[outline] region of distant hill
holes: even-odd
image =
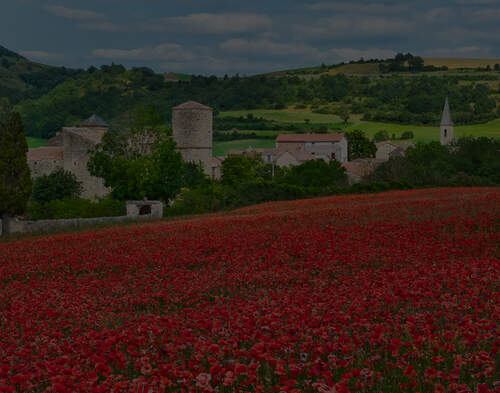
[[[74,70],[63,67],[53,67],[30,61],[24,57],[0,45],[0,98],[8,98],[11,104],[15,104],[24,99],[29,98],[37,98],[48,92],[69,77],[74,77],[83,70]]]
[[[446,66],[450,69],[468,69],[485,68],[488,66],[493,69],[497,63],[500,65],[500,59],[490,59],[468,58],[424,58],[425,65],[432,65],[438,67]]]

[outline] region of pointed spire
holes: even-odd
[[[453,123],[451,119],[450,109],[449,104],[448,97],[446,97],[445,103],[442,115],[441,126],[453,126]]]

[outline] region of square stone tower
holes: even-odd
[[[213,113],[212,108],[193,101],[189,101],[176,107],[172,108],[172,120],[173,138],[177,145],[177,148],[186,162],[201,163],[206,174],[211,175],[213,126]]]
[[[440,128],[440,141],[441,145],[449,145],[453,141],[454,137],[454,128],[453,123],[451,119],[450,109],[448,99],[448,97],[446,97],[444,108],[443,110],[441,123]]]

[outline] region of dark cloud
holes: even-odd
[[[331,0],[274,2],[267,0],[174,0],[97,0],[16,0],[3,4],[0,19],[1,44],[37,61],[73,67],[83,67],[113,62],[133,66],[148,66],[158,71],[180,71],[210,74],[238,73],[247,74],[350,60],[362,57],[389,57],[400,51],[435,57],[500,57],[500,0],[423,0],[416,2],[405,0],[367,0],[335,1]]]

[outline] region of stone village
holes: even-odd
[[[320,159],[327,161],[337,160],[344,166],[350,183],[358,182],[378,165],[391,157],[404,155],[410,144],[398,145],[390,141],[378,142],[375,158],[365,158],[348,161],[348,143],[343,133],[329,134],[305,134],[281,134],[277,137],[274,149],[262,149],[230,150],[227,155],[258,153],[266,163],[281,167],[299,165],[309,160]],[[33,177],[49,174],[56,168],[62,168],[73,173],[83,186],[82,197],[92,199],[106,195],[110,191],[105,187],[102,179],[91,176],[87,168],[89,157],[89,150],[100,143],[109,126],[100,116],[93,115],[78,127],[65,127],[43,147],[29,149],[27,159]],[[211,108],[193,101],[189,101],[172,109],[172,136],[184,160],[188,162],[201,163],[206,174],[213,179],[219,179],[221,175],[221,166],[226,156],[212,157],[213,115]],[[442,145],[450,144],[454,137],[449,104],[446,98],[440,129],[440,141]]]

